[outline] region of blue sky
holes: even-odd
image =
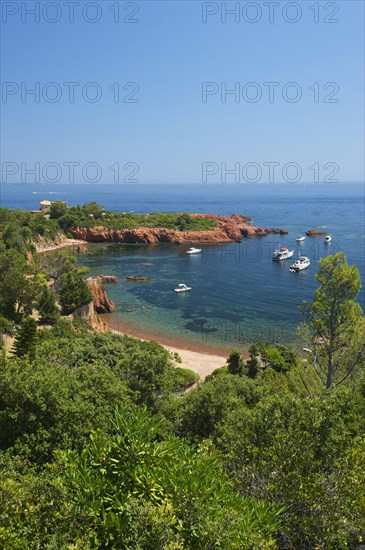
[[[63,168],[61,183],[67,183],[69,172],[64,163],[77,162],[75,180],[82,184],[82,167],[87,163],[97,163],[103,172],[99,183],[113,183],[113,173],[109,166],[119,163],[121,179],[134,169],[125,163],[137,163],[139,168],[136,178],[142,183],[201,183],[202,163],[210,163],[210,171],[218,170],[206,180],[213,183],[222,181],[222,166],[239,169],[239,179],[256,176],[244,168],[253,163],[263,171],[259,181],[268,181],[268,163],[279,163],[274,181],[282,181],[283,167],[288,163],[299,165],[302,172],[301,181],[313,181],[316,162],[319,181],[330,174],[334,165],[338,166],[336,178],[343,182],[364,180],[364,5],[362,1],[330,2],[298,1],[302,13],[295,24],[284,19],[295,17],[294,7],[288,8],[288,2],[280,2],[272,23],[265,2],[253,2],[249,12],[246,2],[239,2],[240,20],[237,24],[231,14],[222,22],[222,2],[176,1],[119,2],[104,0],[96,2],[101,19],[93,24],[84,20],[80,11],[88,2],[80,0],[75,7],[74,23],[70,23],[67,3],[59,0],[61,19],[53,24],[44,20],[56,17],[52,8],[35,23],[33,16],[21,13],[21,2],[3,2],[2,43],[2,79],[5,84],[2,99],[2,162],[24,163],[29,169],[37,162],[43,167],[53,161]],[[21,102],[21,87],[33,88],[37,82],[47,98],[52,98],[57,88],[43,86],[54,81],[63,95],[53,104],[40,96],[39,104],[29,95]],[[123,85],[131,81],[139,86],[135,103],[115,102],[111,86],[118,81],[122,97],[135,89],[135,84],[123,91]],[[81,88],[94,81],[103,94],[94,104],[83,99]],[[128,18],[138,4],[138,13],[129,17],[137,23],[114,22],[112,7],[119,3],[121,18]],[[225,103],[221,101],[222,82],[228,90],[238,85],[240,101],[228,94]],[[202,101],[202,84],[213,81],[216,93]],[[69,103],[69,92],[65,82],[78,82],[73,103]],[[276,82],[274,102],[269,102],[267,82]],[[262,12],[256,24],[245,21],[242,14],[252,20],[258,5]],[[288,101],[298,88],[303,96],[297,103]],[[202,22],[202,10],[219,11]],[[263,95],[256,103],[248,101],[258,89]],[[322,100],[331,92],[338,103],[326,103]],[[91,20],[96,12],[92,5],[86,13]],[[311,6],[318,7],[319,23],[314,22],[315,13]],[[8,182],[22,181],[21,171]],[[340,20],[336,23],[323,23],[325,17]],[[85,90],[91,97],[96,89],[91,86]],[[319,102],[313,101],[318,82]],[[37,2],[25,2],[30,10]],[[295,87],[284,88],[289,82],[296,82]],[[255,83],[251,88],[244,87],[248,82]],[[236,2],[225,2],[228,9]]]

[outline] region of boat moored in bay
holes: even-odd
[[[294,250],[289,250],[288,246],[284,245],[283,245],[278,248],[278,249],[274,251],[273,256],[273,261],[280,261],[285,260],[291,258],[294,254]]]
[[[197,254],[201,253],[202,250],[194,247],[191,248],[185,253],[190,254]]]
[[[298,272],[307,268],[310,266],[310,260],[308,257],[304,256],[299,256],[295,262],[289,267],[290,272]]]
[[[186,284],[178,284],[178,286],[173,290],[178,293],[186,292],[192,290],[192,288],[187,286]]]

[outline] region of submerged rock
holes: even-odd
[[[152,280],[148,277],[132,276],[126,276],[126,279],[129,280],[137,282],[149,282]]]
[[[320,231],[313,229],[306,231],[306,235],[309,237],[325,236],[329,233],[321,231]]]
[[[100,275],[100,280],[101,278],[102,283],[116,283],[117,281],[117,277],[114,275]]]

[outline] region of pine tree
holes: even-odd
[[[36,322],[33,318],[29,317],[21,324],[19,329],[15,338],[14,344],[13,351],[16,356],[21,357],[28,355],[32,359],[34,358],[35,354],[37,334],[37,327]]]
[[[242,357],[239,351],[237,350],[232,350],[227,360],[228,370],[229,373],[235,375],[240,375],[242,374],[243,366],[244,365]]]
[[[58,320],[59,314],[53,293],[46,287],[44,287],[38,301],[37,307],[40,317],[40,323],[52,325]]]
[[[348,266],[344,253],[338,253],[319,260],[320,266],[315,278],[320,284],[314,295],[314,302],[306,302],[303,307],[307,317],[307,326],[302,330],[304,334],[306,349],[311,355],[314,369],[324,386],[329,389],[344,382],[355,370],[363,367],[365,359],[365,320],[360,304],[355,301],[361,287],[361,280],[359,272],[356,266]]]
[[[259,353],[258,347],[254,344],[252,345],[251,345],[248,351],[249,351],[250,359],[246,362],[247,372],[247,376],[254,379],[257,375],[259,370],[259,362],[257,358],[257,356]]]
[[[59,299],[62,309],[62,313],[65,315],[69,315],[78,308],[88,303],[92,300],[92,296],[88,286],[76,270],[70,272],[64,273],[61,278],[59,293]]]

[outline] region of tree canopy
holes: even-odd
[[[307,325],[302,332],[306,341],[307,348],[312,355],[312,363],[315,370],[326,389],[340,384],[353,374],[354,370],[365,366],[365,322],[361,306],[355,301],[361,287],[360,275],[356,266],[349,266],[343,253],[337,253],[336,255],[321,259],[319,269],[316,278],[320,284],[315,293],[313,302],[307,302],[303,307],[307,317]]]

